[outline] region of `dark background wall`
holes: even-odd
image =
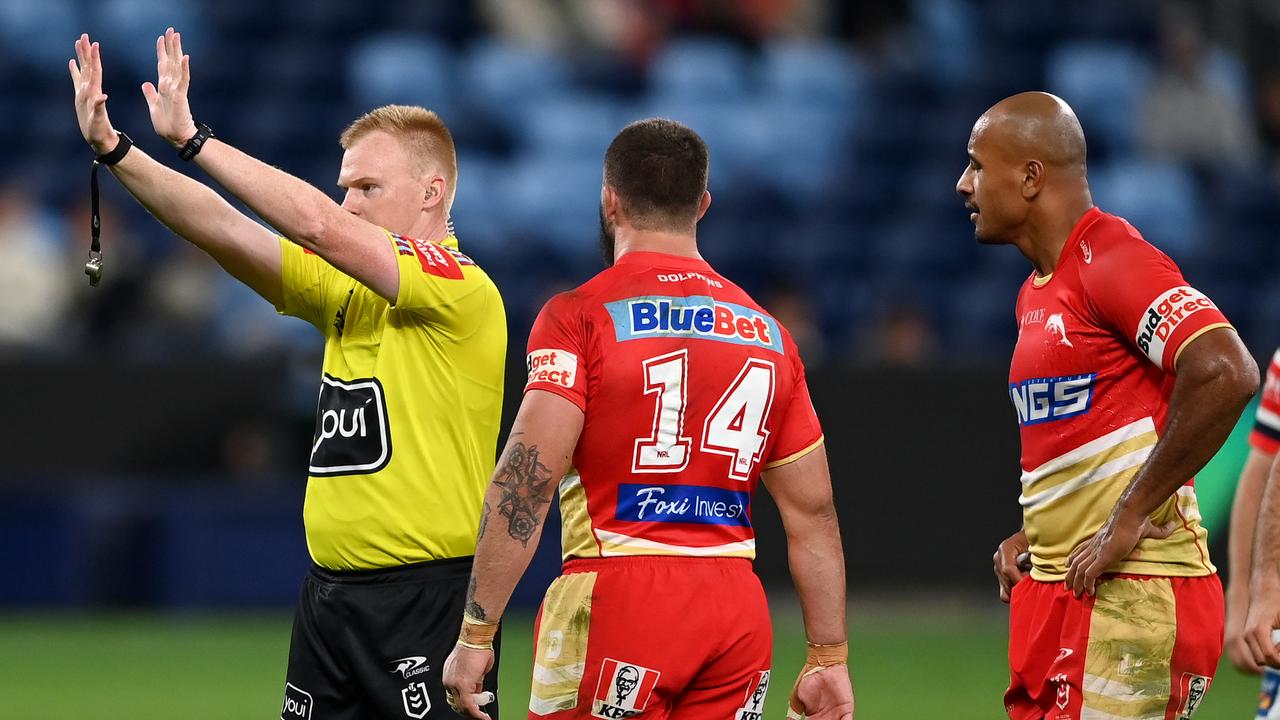
[[[308,562],[300,519],[310,421],[289,404],[294,370],[286,365],[195,365],[146,368],[88,362],[5,368],[7,431],[0,435],[0,453],[11,459],[0,483],[0,546],[6,549],[8,569],[0,583],[0,605],[288,605]],[[992,546],[1019,525],[1017,438],[1000,368],[934,370],[819,370],[809,376],[812,395],[825,427],[852,586],[859,589],[935,584],[975,587],[987,584]],[[785,541],[775,507],[762,490],[756,497],[755,520],[760,539],[759,572],[769,581],[787,581]],[[558,525],[553,516],[530,578],[516,600],[531,605],[558,566]],[[278,453],[289,470],[267,474],[241,473],[235,453]],[[517,365],[508,372],[507,426],[518,402],[522,378]]]

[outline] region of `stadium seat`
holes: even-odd
[[[409,33],[388,33],[369,37],[355,44],[348,58],[347,73],[348,93],[360,106],[369,108],[387,104],[409,104],[420,105],[436,110],[447,122],[451,116],[455,97],[450,81],[453,73],[451,55],[441,42],[428,36]]]
[[[1080,120],[1091,145],[1091,159],[1096,156],[1092,151],[1097,144],[1100,153],[1112,153],[1133,147],[1137,112],[1150,78],[1150,69],[1145,57],[1132,47],[1117,43],[1076,41],[1062,44],[1053,50],[1046,62],[1046,78],[1048,88],[1072,106]]]
[[[603,97],[555,95],[531,102],[524,122],[523,151],[529,154],[547,156],[558,155],[601,163],[607,146],[625,123],[631,119],[628,110],[617,102]]]
[[[760,86],[762,94],[776,102],[794,107],[815,107],[848,113],[855,113],[861,110],[865,71],[847,46],[832,42],[825,43],[786,41],[767,45],[762,57]]]
[[[525,118],[531,104],[548,100],[569,92],[570,85],[570,67],[564,57],[542,49],[511,44],[494,40],[485,40],[476,43],[467,50],[461,62],[460,73],[462,80],[460,90],[465,93],[464,100],[498,121],[510,132]]]
[[[201,3],[174,3],[151,0],[96,0],[88,4],[92,26],[99,28],[103,45],[104,62],[128,66],[132,73],[154,81],[156,70],[155,40],[171,26],[181,33],[184,52],[192,56],[197,71],[202,62],[210,65],[217,62],[218,54],[210,53],[213,44],[207,40],[207,24],[203,15]]]
[[[1102,209],[1125,218],[1138,229],[1148,241],[1178,261],[1189,257],[1196,249],[1201,240],[1201,213],[1198,200],[1199,190],[1193,174],[1183,166],[1172,162],[1124,161],[1094,169],[1090,174],[1090,184],[1094,202]]]
[[[660,50],[649,70],[651,91],[658,96],[707,100],[729,100],[738,98],[746,93],[749,72],[748,63],[741,50],[728,41],[713,39],[678,39],[671,42]]]

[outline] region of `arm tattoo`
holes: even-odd
[[[470,580],[467,595],[467,600],[464,611],[474,619],[483,621],[487,619],[485,611],[481,605],[474,600],[477,586],[476,579],[473,575]]]
[[[484,504],[479,526],[477,537],[477,542],[484,537],[486,531],[489,518],[491,511],[491,507],[487,500]]]
[[[500,515],[507,519],[507,529],[510,537],[521,541],[524,548],[535,534],[541,522],[539,516],[540,510],[550,502],[544,495],[551,480],[551,472],[539,459],[539,451],[537,445],[527,446],[521,442],[516,442],[508,446],[505,463],[498,469],[493,483],[501,489],[501,498],[498,508]]]

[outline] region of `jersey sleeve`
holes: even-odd
[[[1250,446],[1266,455],[1275,455],[1280,448],[1280,349],[1273,356],[1268,368],[1259,406],[1256,412],[1254,425],[1249,437]]]
[[[1174,372],[1180,352],[1192,341],[1211,329],[1231,326],[1225,316],[1212,300],[1186,282],[1177,266],[1168,257],[1139,237],[1132,235],[1093,249],[1092,259],[1081,268],[1081,277],[1087,299],[1100,323],[1127,338],[1152,362],[1167,372]]]
[[[327,320],[340,299],[335,297],[338,293],[344,295],[354,282],[323,259],[281,236],[283,307],[278,309],[280,313],[305,320],[323,332],[329,327]]]
[[[794,376],[785,413],[777,429],[778,435],[764,465],[765,469],[781,466],[799,459],[813,450],[823,442],[823,433],[810,397],[804,368],[794,344],[787,338],[786,345],[789,358],[794,371]]]
[[[395,250],[399,275],[399,289],[394,305],[396,309],[412,311],[433,323],[459,334],[464,334],[486,315],[480,311],[487,302],[500,302],[496,287],[488,276],[467,256],[445,244],[414,239],[386,232]]]
[[[548,301],[539,314],[530,332],[527,359],[528,378],[524,392],[534,389],[543,390],[565,397],[585,413],[587,383],[585,367],[587,349],[582,326],[582,315],[571,294],[560,294]]]

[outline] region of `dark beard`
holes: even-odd
[[[603,259],[606,267],[613,266],[615,258],[615,239],[614,230],[608,223],[604,213],[603,206],[600,207],[600,222],[599,241]]]

